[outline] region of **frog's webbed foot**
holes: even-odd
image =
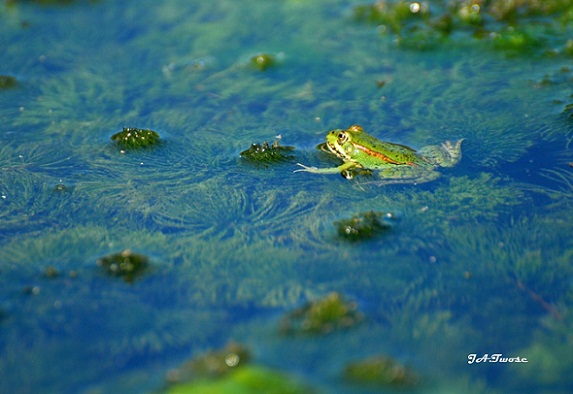
[[[295,163],[299,166],[303,168],[292,171],[294,172],[307,172],[316,173],[320,173],[320,169],[316,167],[307,166],[300,163]]]
[[[346,163],[338,167],[328,168],[320,168],[307,166],[300,163],[297,163],[297,165],[303,168],[293,171],[296,172],[307,172],[321,174],[332,174],[341,173],[356,165],[353,163]]]

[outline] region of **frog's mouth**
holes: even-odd
[[[350,158],[346,153],[342,147],[331,142],[327,141],[326,144],[327,149],[332,153],[338,157],[344,160],[350,160]]]

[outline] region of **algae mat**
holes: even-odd
[[[0,389],[10,393],[186,392],[201,386],[215,392],[257,392],[257,381],[269,382],[268,392],[370,393],[396,390],[404,376],[416,376],[402,389],[414,392],[526,392],[567,393],[572,386],[573,164],[572,53],[573,6],[570,1],[423,1],[207,1],[11,1],[0,3]],[[377,186],[366,173],[349,180],[339,176],[295,173],[298,163],[331,168],[341,162],[316,149],[328,131],[357,123],[375,137],[417,148],[465,137],[462,160],[456,167],[441,170],[442,177],[428,184]],[[227,378],[199,375],[185,382],[179,373],[232,340],[248,348],[253,365]],[[125,129],[140,138],[153,137],[120,145],[110,138]],[[338,223],[351,223],[362,236],[345,239]],[[341,294],[349,304],[317,307],[332,294]],[[394,370],[390,376],[369,375],[357,367]],[[383,222],[361,222],[362,218],[382,218]],[[252,160],[240,155],[251,147]]]

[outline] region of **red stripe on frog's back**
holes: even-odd
[[[411,162],[403,162],[397,161],[379,152],[373,150],[369,148],[362,146],[356,145],[356,148],[362,151],[371,156],[377,157],[378,158],[386,162],[391,164],[402,165],[408,165],[417,166],[418,164]],[[416,151],[406,146],[395,144],[393,144],[404,148],[406,148],[414,152]],[[423,158],[426,160],[428,159]]]

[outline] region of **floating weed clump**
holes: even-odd
[[[339,237],[345,240],[355,242],[374,238],[389,230],[392,226],[390,221],[394,219],[394,214],[390,213],[369,211],[369,212],[360,213],[348,219],[344,219],[334,222]]]
[[[252,67],[260,71],[265,71],[269,68],[275,66],[277,62],[277,59],[275,55],[264,53],[260,53],[250,58],[250,63]]]
[[[187,362],[180,368],[169,372],[167,378],[168,387],[165,392],[171,394],[233,393],[256,394],[296,394],[313,393],[312,389],[296,381],[284,373],[250,363],[251,356],[249,351],[245,346],[235,343],[231,343],[221,350],[207,352]]]
[[[394,3],[390,3],[384,0],[380,0],[372,4],[368,4],[356,6],[353,10],[354,16],[357,20],[383,24],[390,27],[394,32],[399,33],[407,21],[421,19],[430,15],[429,4],[425,2],[423,3],[418,3],[407,1],[399,1]]]
[[[390,357],[385,355],[379,355],[349,363],[344,370],[344,377],[348,380],[355,383],[366,384],[387,387],[385,386],[398,387],[407,387],[415,385],[418,379],[415,373],[409,368]]]
[[[428,49],[444,41],[453,33],[465,33],[467,37],[491,41],[494,47],[511,53],[528,53],[537,48],[541,48],[541,53],[568,53],[569,41],[562,42],[560,49],[551,48],[552,43],[544,40],[550,30],[555,38],[561,36],[573,14],[573,0],[553,1],[522,0],[514,1],[501,0],[447,1],[419,2],[414,2],[401,0],[394,2],[379,0],[372,4],[353,7],[353,15],[356,20],[379,24],[379,30],[384,34],[390,33],[396,36],[395,42],[404,47],[418,49]],[[555,16],[554,23],[548,22],[547,17]]]
[[[346,301],[340,293],[332,292],[323,298],[309,303],[299,308],[294,310],[283,317],[280,323],[280,331],[286,334],[325,334],[340,329],[348,328],[356,325],[363,320],[363,315],[357,309],[356,303]]]
[[[215,378],[219,378],[229,373],[236,368],[242,367],[250,361],[251,357],[249,349],[245,346],[235,342],[231,342],[222,349],[214,351],[209,351],[194,358],[184,363],[180,368],[173,370],[168,373],[167,379],[169,383],[175,383],[188,382],[196,379]]]
[[[261,144],[259,143],[253,143],[250,148],[241,152],[239,156],[258,166],[262,166],[266,169],[270,165],[288,161],[294,157],[289,153],[296,149],[292,146],[280,146],[278,140],[275,140],[273,144],[269,145],[266,141]]]
[[[288,375],[282,372],[273,370],[266,367],[254,365],[247,365],[219,379],[202,379],[187,383],[174,385],[165,392],[168,394],[185,394],[228,393],[253,394],[310,394],[315,392],[312,388],[302,383]]]
[[[505,51],[521,52],[525,53],[543,45],[544,41],[541,34],[531,27],[517,28],[510,26],[494,33],[490,33],[493,45],[496,49],[507,50]]]
[[[118,146],[123,152],[129,150],[135,150],[145,148],[150,148],[156,145],[160,142],[160,137],[158,133],[153,130],[124,127],[122,131],[115,134],[111,137],[111,140],[116,142]]]
[[[132,283],[137,278],[143,275],[150,268],[149,259],[144,255],[134,253],[128,249],[123,250],[123,251],[105,256],[97,260],[97,265],[101,267],[105,273],[111,276],[121,277],[125,282]]]
[[[68,193],[72,191],[74,189],[70,186],[65,184],[66,183],[59,182],[53,186],[51,190],[55,193]]]
[[[9,89],[17,87],[18,85],[16,78],[6,75],[0,75],[0,89]]]

